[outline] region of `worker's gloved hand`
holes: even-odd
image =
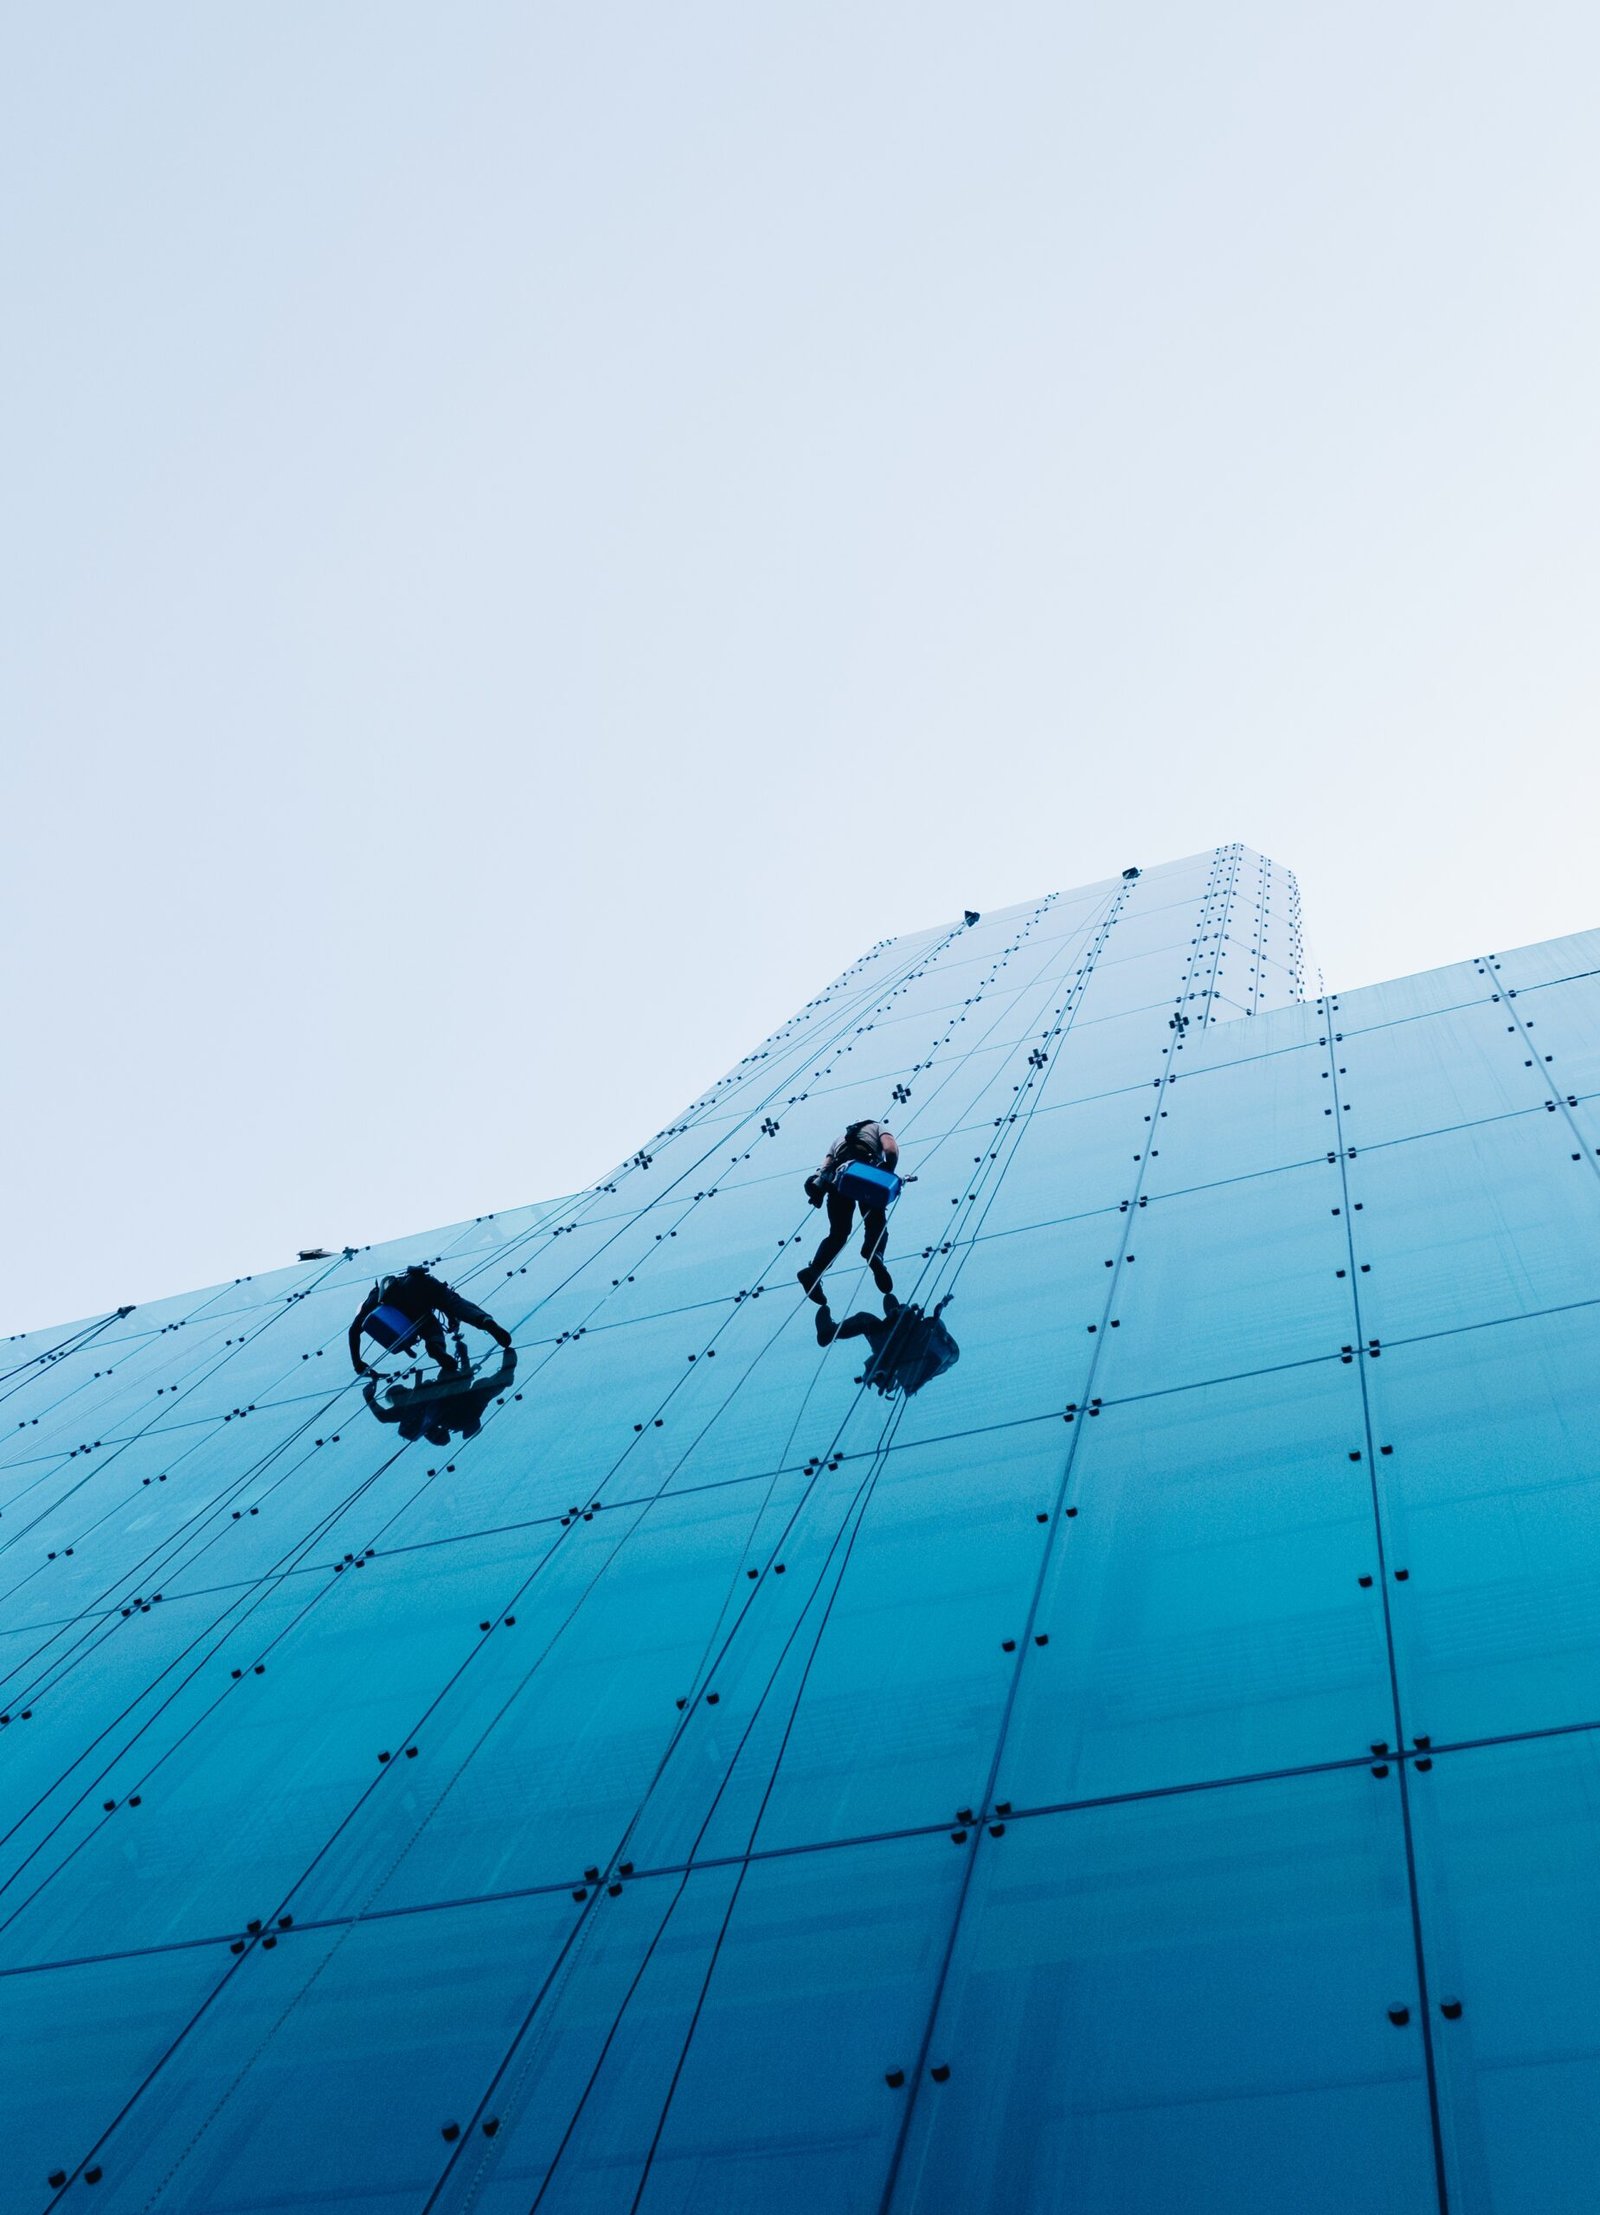
[[[496,1343],[503,1349],[509,1350],[513,1344],[511,1334],[502,1327],[495,1326],[492,1333]]]
[[[355,1364],[355,1374],[359,1377],[365,1377],[376,1381],[378,1373],[372,1366],[363,1362]]]
[[[820,1176],[813,1174],[805,1180],[804,1191],[811,1205],[816,1208],[823,1204],[826,1194],[826,1187]]]

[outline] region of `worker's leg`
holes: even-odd
[[[440,1313],[457,1325],[466,1324],[481,1330],[503,1345],[509,1344],[509,1334],[484,1310],[462,1296],[452,1288],[446,1287],[438,1303]]]
[[[830,1192],[827,1199],[828,1230],[818,1247],[811,1263],[799,1273],[800,1281],[809,1293],[836,1256],[842,1251],[849,1238],[855,1203],[849,1197]]]
[[[418,1328],[424,1346],[429,1356],[444,1374],[454,1373],[458,1365],[448,1350],[443,1329],[437,1315],[430,1311],[421,1316]]]
[[[886,1211],[882,1207],[863,1211],[863,1241],[861,1251],[871,1268],[874,1280],[880,1293],[889,1294],[893,1289],[893,1282],[883,1258],[886,1245],[887,1227]]]

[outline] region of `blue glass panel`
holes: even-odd
[[[1411,1779],[1434,2043],[1448,2161],[1450,2206],[1461,2215],[1589,2215],[1600,2175],[1600,2023],[1593,2000],[1600,1973],[1600,1895],[1594,1886],[1596,1810],[1600,1803],[1600,1748],[1591,1732],[1542,1741],[1437,1755],[1430,1770]]]
[[[926,1148],[931,1136],[1011,1111],[1036,1087],[1028,1060],[1029,1042],[1015,1042],[942,1057],[913,1093],[917,1114],[901,1133],[909,1152]],[[862,1112],[849,1104],[858,1095],[840,1091],[836,1119],[841,1126],[850,1114]]]
[[[353,1391],[341,1413],[318,1401],[312,1408],[258,1409],[250,1420],[251,1454],[239,1453],[233,1481],[208,1500],[202,1494],[159,1548],[147,1550],[147,1582],[159,1582],[167,1598],[218,1591],[265,1576],[325,1569],[344,1552],[332,1539],[345,1519],[358,1520],[363,1533],[360,1548],[389,1541],[395,1497],[421,1487],[425,1474],[418,1455],[401,1465],[397,1433],[370,1427]],[[275,1417],[283,1427],[283,1438],[274,1442],[269,1424]],[[427,1447],[428,1458],[438,1460],[437,1449]]]
[[[684,1794],[704,1813],[707,1755],[698,1714],[677,1701],[696,1702],[729,1640],[747,1669],[761,1644],[742,1618],[764,1602],[745,1570],[766,1565],[803,1487],[797,1472],[781,1484],[739,1486],[550,1528],[520,1583],[507,1584],[487,1637],[472,1623],[471,1665],[454,1670],[415,1729],[420,1755],[365,1795],[292,1898],[301,1920],[574,1879],[590,1863],[606,1864],[629,1850],[630,1826],[647,1798]],[[419,1614],[431,1607],[433,1582],[466,1547],[456,1545],[403,1563]],[[788,1586],[775,1582],[777,1606],[805,1586],[815,1545],[794,1544]],[[636,1841],[631,1852],[640,1865],[669,1857]],[[735,1714],[731,1667],[722,1683],[728,1719]],[[487,1561],[504,1555],[505,1539],[481,1549]]]
[[[1156,1147],[1143,1188],[1153,1197],[1324,1158],[1330,1144],[1327,1056],[1315,1046],[1239,1059],[1215,1068],[1190,1065],[1165,1089],[1158,1105],[1150,1098],[1141,1101],[1138,1144]]]
[[[1096,972],[1094,990],[1108,996],[1121,1011],[1153,1007],[1169,1011],[1191,978],[1191,948],[1185,943],[1169,942],[1138,953],[1121,941],[1120,930],[1114,933]]]
[[[530,1239],[551,1222],[569,1219],[572,1211],[584,1203],[583,1195],[570,1195],[565,1198],[518,1208],[507,1208],[475,1220],[453,1232],[440,1234],[441,1269],[447,1281],[454,1281],[465,1256],[477,1257],[490,1252],[504,1253]]]
[[[1187,957],[1194,933],[1192,908],[1187,899],[1156,906],[1127,905],[1118,916],[1107,949],[1107,967],[1114,966],[1114,961],[1177,948]],[[1085,917],[1078,926],[1081,933],[1086,921],[1093,922]]]
[[[768,1567],[762,1598],[786,1602],[784,1644],[773,1639],[746,1655],[742,1636],[715,1673],[721,1711],[714,1718],[702,1701],[696,1728],[722,1738],[720,1763],[701,1763],[702,1776],[664,1776],[637,1839],[652,1859],[694,1851],[703,1858],[948,1822],[958,1809],[982,1798],[1013,1669],[1004,1648],[1028,1609],[1048,1536],[1036,1517],[1054,1499],[1064,1455],[1060,1425],[1048,1423],[910,1448],[893,1448],[865,1464],[846,1464],[830,1486],[822,1487],[781,1548],[788,1581],[782,1587]],[[702,1773],[717,1774],[713,1804]]]
[[[1446,1330],[1600,1297],[1600,1185],[1583,1164],[1574,1164],[1562,1119],[1538,1112],[1362,1153],[1350,1169],[1350,1192],[1363,1211],[1354,1229],[1364,1333],[1388,1340]]]
[[[1185,1035],[1183,1063],[1177,1065],[1181,1073],[1198,1075],[1273,1052],[1294,1053],[1327,1037],[1328,1030],[1327,1014],[1319,1004],[1295,1004],[1273,1008],[1270,1025],[1245,1019],[1215,1022],[1202,1030],[1190,1029]]]
[[[7,1622],[13,1625],[61,1620],[87,1610],[120,1607],[142,1586],[172,1596],[255,1573],[255,1563],[273,1561],[326,1502],[331,1473],[318,1459],[311,1417],[298,1407],[257,1410],[244,1425],[217,1422],[146,1434],[67,1468],[59,1500],[26,1537],[31,1566],[6,1601]]]
[[[170,1332],[143,1333],[112,1348],[99,1339],[41,1375],[17,1401],[19,1429],[23,1413],[27,1415],[27,1451],[80,1447],[91,1435],[102,1438],[125,1434],[166,1409],[168,1402],[230,1361],[239,1338],[239,1325],[234,1317],[208,1314],[191,1318]]]
[[[984,1230],[990,1234],[1114,1207],[1134,1190],[1139,1156],[1146,1148],[1154,1084],[1144,1084],[1077,1101],[1043,1105],[1017,1130],[1014,1155],[999,1189],[984,1216]],[[999,1142],[992,1132],[974,1130],[974,1145]]]
[[[942,1931],[952,1913],[962,1857],[941,1834],[669,1878],[635,1880],[596,1904],[593,1948],[494,2089],[501,2125],[492,2143],[466,2149],[442,2208],[526,2209],[588,2215],[634,2206],[656,2215],[776,2206],[868,2214],[877,2207],[906,2096],[885,2078],[908,2065],[934,1987]]]
[[[152,2205],[203,2215],[222,2206],[255,2209],[360,2205],[395,2215],[413,2215],[450,2168],[457,2131],[471,2123],[486,2085],[577,1920],[577,1907],[563,1894],[324,1930],[279,1929],[275,1923],[236,1960],[224,1949],[205,1949],[231,1966],[227,1982],[98,2151],[104,2203],[118,2211]]]
[[[1519,1033],[1505,1021],[1504,1005],[1484,1002],[1334,1040],[1331,1051],[1343,1118],[1342,1138],[1363,1148],[1502,1115],[1526,1112],[1542,1102],[1549,1087],[1532,1070]]]
[[[71,1823],[54,1835],[6,1900],[23,1896],[2,1941],[6,1960],[37,1961],[87,1950],[104,1924],[106,1898],[115,1896],[122,1943],[152,1946],[236,1929],[254,1912],[276,1911],[338,1830],[374,1795],[408,1809],[419,1801],[411,1764],[432,1758],[428,1727],[434,1705],[453,1678],[476,1665],[487,1643],[478,1625],[514,1611],[559,1532],[558,1527],[442,1548],[424,1562],[411,1555],[267,1586],[258,1600],[229,1607],[214,1633],[183,1649],[184,1698],[158,1700],[137,1731],[111,1740],[126,1747],[110,1767],[98,1764],[93,1792],[79,1790]],[[164,1626],[205,1613],[197,1601],[162,1603]],[[391,1819],[392,1854],[403,1852],[408,1827]]]
[[[307,1294],[302,1303],[277,1308],[239,1335],[231,1348],[225,1342],[209,1346],[201,1359],[190,1358],[183,1370],[170,1376],[164,1392],[146,1397],[137,1427],[174,1433],[196,1422],[247,1413],[276,1400],[327,1397],[345,1387],[351,1373],[343,1342],[355,1303],[344,1288],[326,1288]],[[223,1318],[237,1327],[238,1317]]]
[[[1115,1275],[1115,1309],[1107,1321],[1108,1343],[1094,1390],[1117,1398],[1324,1356],[1352,1339],[1353,1329],[1338,1168],[1324,1162],[1155,1199],[1133,1216],[1127,1233],[1130,1258]]]
[[[1552,984],[1518,994],[1516,1007],[1517,1031],[1507,1042],[1531,1068],[1540,1093],[1553,1096],[1590,1095],[1600,1089],[1600,971],[1594,971],[1577,980]]]
[[[1366,1369],[1375,1427],[1385,1535],[1391,1572],[1405,1570],[1390,1603],[1408,1727],[1443,1741],[1600,1719],[1600,1525],[1593,1508],[1600,1475],[1600,1430],[1594,1422],[1596,1315],[1582,1309],[1389,1347]]]
[[[1064,1100],[1081,1099],[1149,1082],[1161,1074],[1171,1042],[1171,1000],[1131,1012],[1095,1012],[1103,1004],[1086,995],[1080,1011],[1052,1054],[1045,1095],[1051,1107]],[[997,1095],[987,1111],[992,1114],[1015,1102],[1004,1101]]]
[[[632,1234],[624,1234],[576,1279],[566,1310],[568,1328],[605,1328],[732,1300],[738,1290],[753,1287],[773,1264],[779,1237],[791,1237],[807,1210],[800,1188],[801,1178],[767,1176],[742,1188],[719,1187],[696,1209],[651,1209]],[[516,1330],[523,1344],[535,1335],[545,1344],[561,1335],[541,1303]]]
[[[230,1959],[225,1948],[209,1947],[168,1955],[156,1963],[145,1957],[104,1960],[0,1978],[0,2012],[5,2024],[8,2066],[0,2072],[0,2141],[5,2148],[0,2200],[8,2212],[43,2209],[53,2203],[52,2177],[95,2165],[95,2149],[224,1976]],[[134,2204],[115,2192],[121,2180],[114,2169],[102,2198],[122,2208]]]
[[[1333,1028],[1351,1041],[1363,1030],[1487,999],[1498,987],[1499,979],[1484,962],[1468,960],[1393,980],[1365,990],[1329,995],[1324,1005],[1334,1019]],[[1319,1020],[1318,1030],[1328,1028]]]
[[[173,1743],[233,1685],[232,1669],[251,1670],[262,1649],[304,1602],[305,1588],[297,1577],[186,1601],[165,1601],[158,1591],[130,1592],[128,1609],[113,1608],[7,1641],[4,1717],[6,1790],[0,1916],[7,1924],[56,1867],[70,1863],[84,1840],[117,1820],[115,1846],[125,1859],[139,1857],[123,1802],[139,1788],[147,1764]],[[66,1892],[51,1899],[50,1912],[103,1917],[105,1898],[77,1899],[75,1875]]]
[[[1027,964],[1027,976],[1008,974],[1003,984],[980,979],[970,1005],[903,1016],[866,1031],[837,1062],[831,1073],[810,1083],[812,1097],[841,1100],[852,1090],[875,1100],[933,1051],[938,1059],[941,1083],[966,1065],[991,1071],[1002,1057],[1025,1058],[1027,1047],[1063,1006],[1070,981],[1070,950],[1054,949]]]
[[[1017,1695],[998,1780],[998,1796],[1028,1807],[1353,1757],[1395,1732],[1380,1590],[1359,1580],[1377,1567],[1368,1465],[1349,1458],[1364,1436],[1359,1376],[1337,1360],[1133,1402],[1108,1404],[1061,1435],[1076,1442],[1071,1481],[1038,1613],[1010,1627],[1019,1640]]]
[[[893,2208],[908,2215],[1039,2215],[1066,2207],[1113,2215],[1168,2215],[1176,2207],[1280,2215],[1284,2209],[1406,2215],[1433,2204],[1433,2165],[1397,1779],[1373,1780],[1364,1768],[1009,1822],[998,1840],[984,1832],[949,1981],[928,2047]],[[1387,2019],[1391,2003],[1410,2009],[1403,2027]]]

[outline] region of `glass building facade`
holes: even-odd
[[[1293,879],[1237,845],[875,947],[594,1190],[6,1343],[0,1381],[0,2207],[268,2211],[985,2215],[1285,2214],[1590,2215],[1600,2200],[1600,932],[1328,998],[1306,996]],[[451,1386],[399,1354],[369,1391],[351,1378],[345,1329],[375,1277],[423,1260],[513,1333]],[[849,1120],[889,1120],[911,1181],[889,1215],[889,1300],[850,1243],[809,1302],[794,1279],[820,1234],[800,1182]]]

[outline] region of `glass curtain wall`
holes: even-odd
[[[1310,999],[1289,872],[1231,846],[877,945],[593,1189],[8,1342],[0,1350],[0,2209],[461,2211],[1169,2215],[1172,2208],[1590,2215],[1600,2177],[1600,1895],[1595,1886],[1600,1650],[1596,1317],[1600,1315],[1600,933]],[[810,1299],[796,1280],[830,1221],[801,1185],[850,1123],[893,1129],[905,1178],[874,1273],[859,1216]],[[371,1355],[376,1378],[353,1379],[345,1333],[372,1285],[418,1262],[510,1333]]]

